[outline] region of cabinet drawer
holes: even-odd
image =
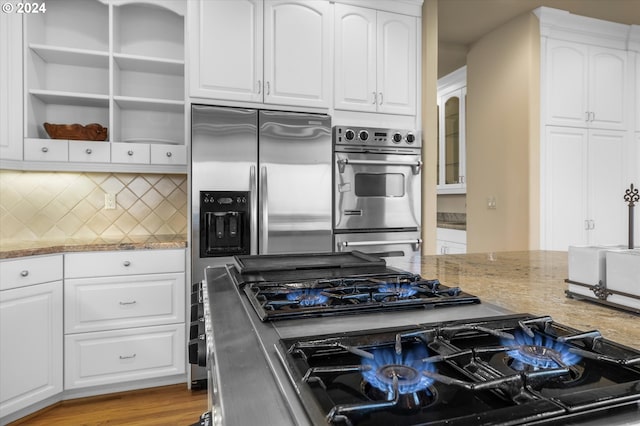
[[[0,290],[29,286],[36,284],[61,280],[63,276],[63,262],[62,255],[51,255],[53,256],[32,257],[10,260],[4,260],[0,261]]]
[[[74,141],[69,142],[69,160],[72,162],[104,162],[106,163],[110,162],[111,152],[110,144],[107,142],[96,142]]]
[[[151,164],[165,164],[186,165],[186,146],[162,145],[151,145]]]
[[[68,161],[68,140],[32,139],[24,139],[24,159],[28,161]]]
[[[70,333],[106,330],[184,322],[185,274],[179,274],[159,274],[101,278],[69,279],[65,281],[65,332]]]
[[[158,249],[160,250],[128,250],[109,252],[96,252],[74,253],[65,255],[65,278],[98,277],[158,273],[185,272],[185,253],[183,249],[169,250]]]
[[[148,164],[150,161],[150,148],[148,144],[130,143],[111,143],[111,158],[113,163],[142,164]]]
[[[125,382],[185,373],[185,334],[184,323],[164,326],[147,327],[125,330],[65,335],[65,389]]]

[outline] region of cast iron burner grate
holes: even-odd
[[[244,285],[244,290],[256,311],[262,320],[354,313],[366,310],[385,310],[411,308],[430,308],[439,306],[481,303],[477,297],[464,292],[458,287],[449,287],[442,284],[437,280],[424,280],[418,275],[407,273],[392,273],[354,277],[341,277],[329,279],[316,279],[293,281],[263,282],[251,282]]]
[[[388,424],[425,426],[561,424],[569,419],[606,417],[611,410],[640,410],[640,352],[604,339],[597,331],[584,333],[556,323],[549,317],[537,317],[522,314],[477,320],[424,325],[414,328],[379,330],[281,340],[277,350],[311,417],[320,412],[324,418],[311,421],[353,426]]]

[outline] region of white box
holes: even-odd
[[[598,285],[599,282],[606,283],[606,252],[614,250],[622,250],[625,246],[569,246],[568,255],[568,273],[570,281],[591,285]]]
[[[640,249],[615,251],[606,253],[606,269],[607,289],[618,291],[640,297]],[[609,296],[607,300],[611,302],[635,308],[640,310],[640,299],[613,294]]]

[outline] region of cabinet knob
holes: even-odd
[[[372,104],[376,104],[377,102],[377,95],[375,91],[372,92],[373,95],[373,99]]]
[[[86,154],[92,154],[92,149],[88,148],[85,150]]]
[[[258,80],[257,82],[258,88],[257,93],[260,94],[261,94],[262,90],[262,84],[261,80]]]
[[[135,358],[136,356],[136,354],[134,353],[131,355],[126,355],[124,356],[120,355],[119,358],[120,360],[131,359]]]
[[[133,156],[134,153],[133,150],[130,150],[126,153],[130,156]]]
[[[270,82],[266,81],[268,82],[265,82],[265,85],[266,95],[270,95]]]
[[[123,266],[128,267],[131,265],[131,262],[127,260],[128,261],[124,261],[123,264]]]
[[[138,302],[135,300],[126,302],[120,301],[119,304],[123,306],[132,305],[136,304]]]
[[[42,147],[41,150],[43,153],[47,153],[49,149],[47,148],[49,147]]]
[[[29,275],[29,271],[28,270],[24,270],[20,272],[21,277],[27,277]]]
[[[383,103],[383,93],[381,92],[379,92],[379,105],[382,105]]]
[[[167,153],[166,151],[166,156],[168,157],[172,157],[172,152],[168,151]]]

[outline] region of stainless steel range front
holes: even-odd
[[[351,126],[334,126],[333,131],[334,163],[334,239],[336,251],[358,250],[384,257],[390,265],[419,272],[421,213],[421,139],[415,131],[403,129],[366,128]]]

